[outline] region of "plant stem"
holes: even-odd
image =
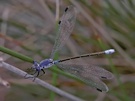
[[[33,59],[29,57],[14,51],[4,47],[0,46],[0,51],[1,51],[8,54],[12,56],[20,59],[25,61],[33,63]]]

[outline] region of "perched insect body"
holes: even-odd
[[[48,59],[43,60],[39,63],[36,61],[33,62],[32,70],[33,69],[35,69],[35,75],[37,72],[37,75],[33,77],[37,77],[41,70],[44,74],[45,73],[44,69],[51,67],[54,65],[55,65],[60,69],[73,75],[81,80],[87,84],[91,86],[96,88],[99,91],[108,91],[108,87],[99,79],[111,79],[113,78],[113,74],[110,72],[104,69],[94,65],[88,64],[83,64],[72,62],[72,61],[80,58],[96,56],[97,55],[108,54],[106,55],[114,53],[116,51],[113,49],[111,49],[100,52],[93,53],[81,55],[80,56],[70,57],[65,59],[57,60],[53,60],[55,53],[59,50],[64,46],[72,31],[75,24],[76,16],[76,12],[75,7],[71,6],[68,6],[65,10],[65,11],[60,21],[59,22],[59,28],[55,42],[54,46],[52,50],[50,58]],[[68,63],[69,60],[72,63]]]

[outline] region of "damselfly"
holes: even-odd
[[[72,31],[75,24],[76,16],[77,13],[75,7],[71,5],[66,8],[64,13],[60,21],[59,22],[59,29],[57,34],[58,34],[56,39],[55,42],[54,46],[52,50],[51,55],[49,59],[42,60],[41,62],[34,61],[33,64],[32,69],[35,69],[34,77],[38,77],[41,70],[44,74],[45,73],[44,69],[49,68],[54,65],[55,65],[60,69],[73,75],[89,85],[96,88],[97,90],[102,91],[108,91],[108,87],[100,80],[100,78],[107,79],[112,79],[113,75],[112,73],[104,69],[94,65],[88,64],[83,64],[75,63],[72,61],[80,58],[89,57],[90,57],[103,54],[111,54],[115,52],[115,50],[113,49],[111,49],[100,52],[93,53],[81,55],[79,56],[71,57],[64,59],[57,60],[53,60],[55,54],[58,50],[62,48],[69,37]],[[70,63],[66,62],[69,61],[70,61]]]

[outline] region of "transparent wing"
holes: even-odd
[[[59,22],[59,29],[57,34],[57,38],[56,38],[54,46],[52,51],[50,59],[51,57],[53,60],[54,55],[56,52],[57,51],[63,46],[64,46],[66,41],[69,37],[72,31],[75,24],[76,16],[76,12],[75,8],[71,5],[72,6],[69,6],[66,8],[64,13],[60,21]]]
[[[72,64],[58,63],[55,65],[59,66],[57,67],[64,71],[72,74],[78,78],[83,81],[87,84],[91,86],[96,88],[101,91],[108,91],[108,87],[98,78],[111,79],[113,76],[114,75],[110,72],[104,69],[97,66],[88,65]]]

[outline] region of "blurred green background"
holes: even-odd
[[[56,58],[60,58],[61,59],[67,57],[74,56],[79,54],[83,54],[101,51],[106,49],[113,48],[116,50],[116,53],[108,57],[102,56],[91,58],[87,58],[86,62],[91,63],[102,66],[104,68],[110,71],[114,74],[114,79],[108,81],[104,81],[109,88],[109,92],[106,93],[102,92],[102,93],[70,77],[65,76],[61,74],[46,70],[46,74],[40,78],[45,81],[56,86],[57,87],[74,95],[88,101],[134,101],[135,97],[135,64],[134,62],[135,56],[135,1],[134,0],[0,0],[0,45],[25,55],[39,61],[49,57],[55,41],[57,29],[56,24],[58,20],[63,13],[65,8],[69,5],[74,5],[78,11],[76,24],[74,29],[66,45],[61,50]],[[0,86],[0,101],[63,101],[67,101],[69,100],[33,83],[31,80],[26,79],[4,69],[5,68],[0,68],[0,77],[9,82],[11,88],[7,88],[1,85]],[[25,71],[30,68],[32,64],[18,59],[7,54],[1,52],[0,55],[6,62],[19,68]]]

